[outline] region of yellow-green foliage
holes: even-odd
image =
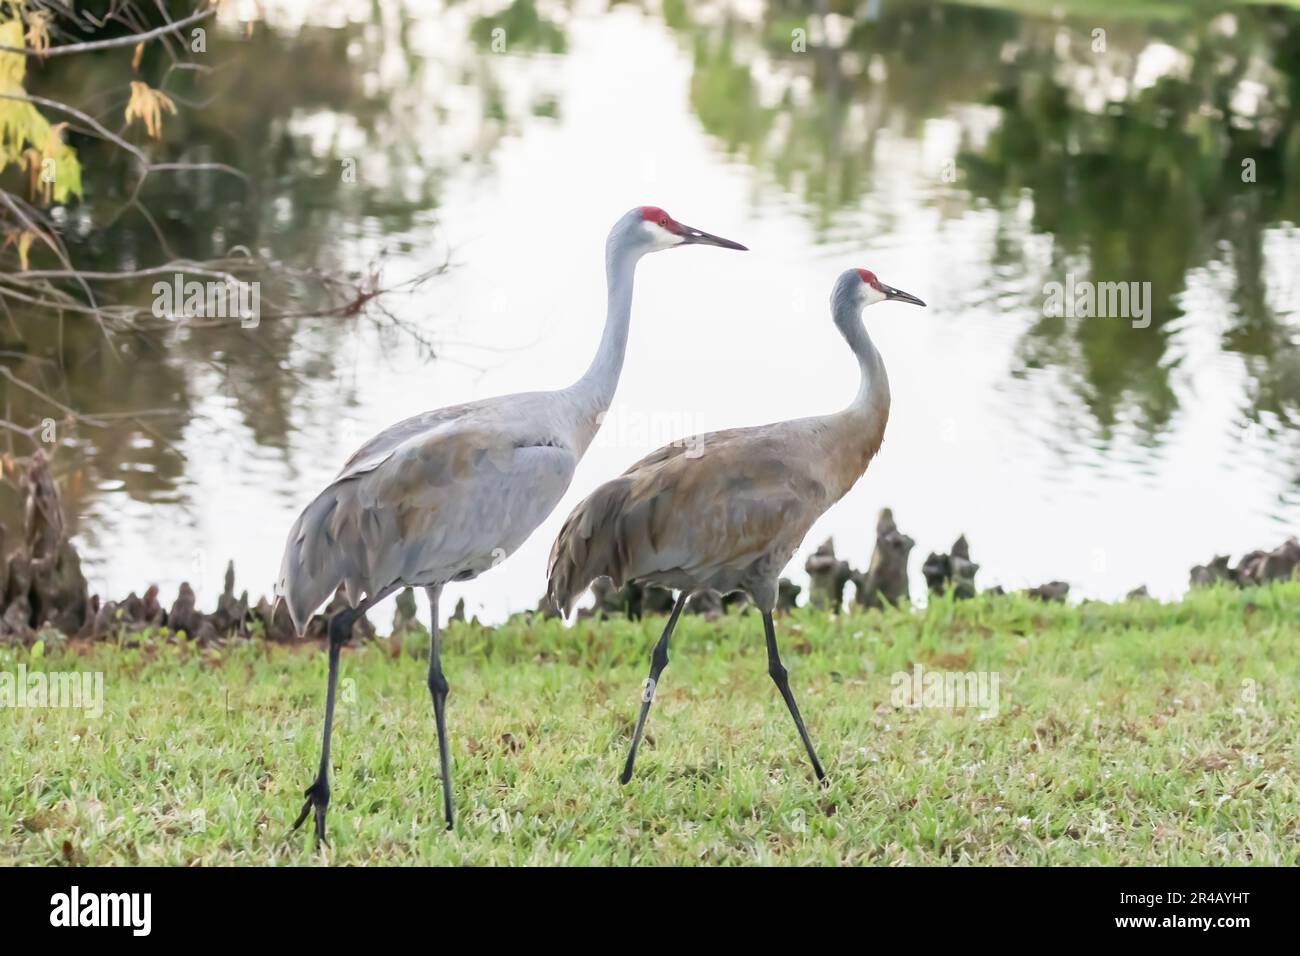
[[[74,149],[62,141],[62,130],[66,124],[51,124],[31,103],[4,97],[0,102],[0,170],[15,163],[29,175],[32,198],[40,197],[43,202],[65,202],[73,195],[80,196],[82,191],[80,166]],[[24,95],[25,54],[0,51],[0,94]],[[14,19],[0,24],[0,45],[18,47],[24,46],[24,30],[20,20]]]

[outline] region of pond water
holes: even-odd
[[[234,559],[240,588],[269,593],[291,520],[369,434],[413,412],[503,392],[566,385],[586,367],[604,322],[603,238],[627,207],[653,202],[689,224],[747,243],[749,254],[689,248],[642,261],[627,361],[613,410],[560,507],[510,562],[451,594],[488,621],[537,603],[548,549],[565,514],[584,494],[656,446],[691,432],[833,411],[854,396],[857,367],[830,322],[826,298],[839,271],[857,265],[928,301],[929,309],[881,304],[866,319],[889,370],[894,404],[883,449],[860,484],[814,528],[787,573],[801,581],[806,553],[832,534],[842,557],[867,565],[877,510],[886,504],[913,539],[913,595],[924,556],[967,534],[983,587],[1070,581],[1072,596],[1114,598],[1143,583],[1161,597],[1181,593],[1191,564],[1280,542],[1300,528],[1300,189],[1300,12],[1261,6],[1145,2],[1137,13],[1097,13],[1098,4],[946,3],[784,3],[280,2],[265,0],[250,36],[229,10],[210,45],[209,103],[180,104],[163,151],[230,161],[254,178],[250,192],[209,173],[151,185],[145,198],[175,255],[217,255],[241,243],[293,264],[344,275],[379,261],[390,284],[446,262],[445,272],[387,302],[400,323],[334,318],[132,336],[109,350],[96,330],[25,315],[5,332],[9,364],[85,413],[153,412],[78,429],[55,454],[94,589],[116,597],[158,581],[168,596],[187,578],[210,605],[227,559]],[[161,260],[159,233],[132,216],[108,223],[115,197],[86,156],[87,197],[68,235],[74,255],[107,269]],[[1127,316],[1049,315],[1046,287],[1071,281],[1139,283]],[[122,58],[105,57],[41,78],[54,91],[107,82]],[[50,410],[12,387],[6,393],[11,420],[38,421]]]

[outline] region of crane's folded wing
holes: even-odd
[[[281,570],[281,592],[288,600],[296,623],[300,623],[342,583],[351,602],[394,585],[420,586],[478,574],[514,551],[558,503],[570,483],[578,459],[565,447],[476,425],[471,415],[436,425],[376,454],[329,485],[304,511],[291,530]]]
[[[791,553],[826,504],[826,489],[797,457],[791,461],[790,446],[774,426],[704,434],[657,450],[593,493],[573,511],[552,548],[549,570],[551,601],[567,610],[574,597],[595,578],[607,574],[620,585],[632,579],[671,575],[675,572],[702,586],[728,571],[740,572],[765,555]]]

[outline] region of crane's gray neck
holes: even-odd
[[[589,411],[598,414],[608,409],[612,401],[622,369],[627,345],[635,269],[642,251],[625,241],[621,230],[616,230],[609,238],[606,249],[606,268],[608,295],[606,323],[597,351],[589,367],[572,389]]]
[[[867,332],[861,316],[863,306],[858,294],[860,279],[852,271],[836,285],[832,298],[832,318],[859,362],[860,380],[858,393],[846,411],[888,414],[890,391],[883,361]]]

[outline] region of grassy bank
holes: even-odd
[[[825,790],[813,782],[791,722],[767,674],[758,618],[683,619],[654,706],[635,778],[627,788],[616,783],[659,621],[453,628],[446,639],[458,830],[442,831],[433,722],[416,638],[345,649],[335,737],[331,847],[317,853],[306,833],[285,837],[317,760],[326,664],[321,648],[246,644],[218,649],[160,640],[138,648],[95,646],[0,650],[0,671],[103,671],[103,716],[72,709],[0,709],[0,864],[404,863],[1288,863],[1300,862],[1297,692],[1300,681],[1300,583],[1247,591],[1199,591],[1180,604],[1048,606],[1014,597],[936,604],[924,611],[830,617],[802,610],[778,624],[791,682],[830,777]],[[998,676],[997,708],[897,707],[891,675],[914,666]]]

